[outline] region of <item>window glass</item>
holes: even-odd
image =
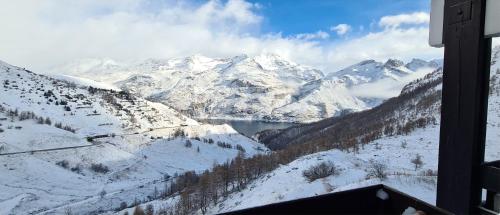
[[[442,81],[443,49],[428,46],[430,1],[373,0],[353,1],[343,0],[321,1],[221,0],[152,1],[146,0],[120,1],[12,1],[2,3],[0,25],[0,214],[214,214],[382,184],[434,205],[436,196]],[[500,154],[500,43],[494,39],[489,97],[486,160],[499,160]]]

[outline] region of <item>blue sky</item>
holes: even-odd
[[[267,32],[282,32],[285,36],[307,32],[313,32],[322,29],[326,31],[333,25],[344,23],[353,26],[354,33],[359,35],[369,30],[371,24],[376,22],[383,16],[407,13],[418,11],[429,11],[429,0],[251,0],[250,2],[257,3],[263,7],[258,11],[265,17],[263,22],[262,31]],[[359,26],[363,26],[365,30],[361,31]]]
[[[84,58],[103,58],[126,62],[142,60],[148,58],[178,58],[198,54],[214,58],[229,57],[243,54],[254,56],[269,53],[277,54],[288,60],[320,69],[326,73],[333,72],[364,60],[373,59],[381,62],[393,57],[407,62],[413,58],[433,59],[442,57],[442,49],[431,48],[428,44],[429,0],[105,0],[43,0],[0,0],[2,18],[0,22],[0,60],[34,70],[43,71]],[[23,8],[23,12],[19,14],[19,8]]]

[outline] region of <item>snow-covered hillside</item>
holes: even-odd
[[[258,177],[245,186],[243,190],[230,193],[228,197],[223,197],[215,204],[211,204],[207,213],[212,214],[329,193],[382,183],[395,188],[432,204],[435,203],[438,158],[440,95],[442,70],[437,70],[405,86],[400,95],[371,110],[322,121],[308,125],[297,126],[283,131],[284,135],[271,134],[271,138],[281,138],[285,141],[296,141],[295,145],[285,145],[285,149],[277,153],[276,159],[299,154],[303,155],[290,162],[284,162],[275,169]],[[500,70],[498,62],[500,50],[496,48],[493,55],[485,159],[489,161],[500,159],[500,78]],[[333,164],[336,168],[335,173],[315,180],[304,176],[304,172],[323,163]],[[144,208],[151,204],[157,210],[164,208],[175,210],[184,206],[182,198],[172,198],[143,204]],[[323,151],[311,154],[301,153],[303,151]],[[348,138],[355,134],[356,142]]]
[[[217,213],[312,196],[335,192],[382,183],[435,205],[439,143],[439,123],[430,123],[426,126],[416,129],[406,134],[394,135],[386,135],[364,144],[359,148],[350,148],[342,151],[335,149],[304,156],[280,167],[248,185],[246,189],[232,194],[222,202],[212,207],[210,213]],[[485,157],[486,161],[500,160],[500,46],[493,49],[491,73]],[[441,89],[440,79],[443,73],[439,70],[417,81],[408,84],[402,91],[403,95],[415,95],[419,88],[425,85],[436,85],[430,90],[426,88],[425,92],[431,92]],[[332,162],[337,168],[340,173],[310,182],[303,175],[304,171],[323,162]],[[435,117],[439,119],[440,115],[440,100],[436,100],[428,112],[419,112],[419,116]],[[381,179],[372,175],[374,164],[384,164],[387,178]],[[402,121],[409,116],[414,117],[413,108],[406,108],[404,112],[394,112]],[[434,101],[421,96],[422,100],[415,101],[416,107],[420,103]],[[421,162],[417,167],[413,160],[419,155]]]
[[[222,202],[212,207],[209,213],[217,213],[284,201],[324,194],[383,183],[432,204],[435,204],[436,194],[439,142],[439,123],[431,123],[424,127],[416,129],[407,134],[395,135],[386,135],[364,144],[359,148],[351,148],[344,150],[335,149],[304,156],[299,158],[292,162],[282,166],[249,184],[246,189],[240,192],[233,193]],[[485,157],[486,161],[500,160],[500,51],[500,47],[493,49],[490,88]],[[310,182],[302,172],[324,162],[332,162],[337,168],[339,173]],[[442,72],[438,70],[422,79],[409,84],[402,90],[402,94],[415,94],[419,87],[441,80]],[[387,178],[383,179],[373,176],[374,164],[384,164]],[[419,116],[427,116],[431,115],[439,119],[440,100],[430,107],[431,112],[420,112]],[[401,120],[407,114],[413,117],[411,108],[405,109],[405,113],[396,112]],[[421,162],[417,167],[413,160],[419,155]],[[439,83],[429,91],[442,89]],[[426,98],[422,96],[423,100],[419,100],[414,104],[425,102]]]
[[[439,126],[435,125],[423,129],[419,129],[409,135],[390,137],[385,137],[370,143],[356,153],[336,150],[321,152],[302,157],[269,173],[247,186],[245,190],[232,194],[224,201],[213,207],[209,213],[217,213],[253,207],[267,204],[319,195],[373,185],[382,183],[425,201],[431,204],[435,204],[436,194],[439,130]],[[309,182],[303,175],[303,171],[321,163],[330,161],[339,168],[339,174]],[[500,160],[500,126],[490,127],[486,152],[486,160]],[[387,178],[383,180],[369,175],[374,163],[382,163],[386,165]],[[416,169],[411,161],[419,154],[424,165]]]
[[[438,67],[437,63],[415,59],[407,64],[396,60],[390,60],[385,63],[366,61],[329,75],[325,77],[321,71],[288,61],[275,54],[263,54],[255,57],[241,56],[224,59],[214,59],[198,55],[186,58],[166,60],[148,60],[132,64],[119,63],[112,60],[88,59],[74,62],[54,70],[55,73],[82,77],[110,84],[150,100],[170,105],[175,109],[196,118],[219,118],[306,122],[315,121],[349,112],[363,110],[374,106],[393,95],[388,95],[384,92],[379,95],[368,95],[352,93],[365,88],[364,84],[373,84],[381,82],[386,86],[391,85],[393,92],[399,92],[406,83],[424,75],[420,70],[424,68],[434,69]]]
[[[416,79],[420,78],[438,68],[440,66],[433,61],[429,62],[417,59],[414,59],[406,65],[401,61],[389,59],[386,63],[377,62],[373,60],[364,61],[337,72],[331,74],[320,80],[306,84],[301,90],[300,97],[294,102],[276,110],[275,113],[283,116],[288,119],[294,119],[301,122],[316,121],[326,118],[364,110],[374,107],[378,105],[385,100],[398,94],[403,86]]]
[[[240,134],[228,125],[217,125],[201,124],[160,103],[150,102],[121,91],[106,90],[96,88],[93,81],[67,78],[61,80],[37,74],[0,61],[0,173],[0,214],[61,214],[69,210],[78,214],[96,213],[116,209],[123,203],[130,204],[134,201],[144,201],[152,198],[160,192],[171,177],[187,171],[201,172],[212,167],[215,163],[222,163],[235,157],[243,151],[248,156],[266,152],[266,147]],[[90,83],[93,87],[83,86]]]

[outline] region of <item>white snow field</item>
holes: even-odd
[[[424,174],[424,172],[430,170],[435,173],[437,169],[438,157],[439,125],[417,130],[409,135],[382,138],[366,145],[364,149],[360,149],[358,153],[333,150],[307,155],[277,169],[250,184],[245,190],[232,194],[225,201],[211,208],[210,214],[247,208],[273,203],[335,192],[378,184],[382,183],[432,204],[435,204],[437,176]],[[340,174],[310,182],[302,175],[304,170],[325,161],[332,161],[340,170]],[[500,160],[500,126],[495,127],[489,127],[486,155],[486,160]],[[384,180],[376,178],[367,178],[372,162],[379,162],[387,165],[388,178]],[[415,170],[414,164],[410,161],[418,154],[422,156],[423,166]],[[401,146],[406,142],[406,148]]]
[[[225,162],[235,157],[240,151],[236,149],[239,144],[248,156],[267,152],[266,147],[240,134],[228,125],[217,125],[201,124],[162,104],[150,102],[121,92],[88,88],[87,84],[97,87],[92,82],[73,79],[61,80],[33,73],[0,61],[0,214],[60,214],[70,211],[76,214],[88,214],[108,211],[119,207],[121,202],[143,201],[157,194],[165,185],[165,179],[176,174],[194,170],[200,172],[210,168],[216,163]],[[230,144],[231,148],[210,144],[208,140]],[[190,147],[185,146],[187,141],[191,143]],[[96,85],[109,89],[113,88],[100,85]]]

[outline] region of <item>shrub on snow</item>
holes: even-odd
[[[333,175],[338,175],[339,171],[337,167],[331,162],[323,162],[319,164],[311,167],[303,172],[303,176],[308,179],[309,183],[310,182]]]

